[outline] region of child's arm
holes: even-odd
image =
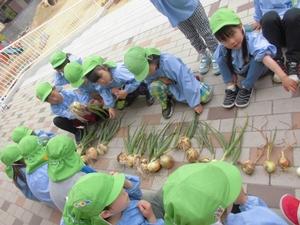
[[[286,91],[296,92],[297,86],[297,82],[289,78],[287,75],[280,67],[276,62],[277,61],[274,61],[270,55],[266,55],[263,59],[263,62],[265,65],[267,67],[279,76],[282,82],[282,84]]]
[[[260,7],[260,3],[259,0],[254,0],[254,5],[255,9],[254,18],[255,22],[260,25],[260,21],[262,17],[262,12]]]
[[[141,199],[142,195],[142,193],[140,187],[140,178],[138,176],[126,175],[126,179],[124,185],[124,187],[129,196],[130,199],[139,200]]]
[[[148,223],[143,223],[143,225],[155,224],[156,225],[163,225],[164,223],[165,222],[161,219],[157,219],[152,209],[151,203],[148,203],[150,202],[144,200],[140,200],[138,204],[138,207],[141,212],[146,219],[147,219]]]
[[[115,100],[110,90],[105,88],[102,88],[99,92],[100,95],[103,99],[104,103],[104,108],[108,108],[110,118],[112,119],[115,118],[116,114],[116,110],[114,108],[115,104]]]

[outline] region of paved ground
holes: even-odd
[[[300,196],[300,181],[295,172],[295,168],[300,165],[300,92],[293,96],[283,90],[281,86],[272,84],[270,75],[261,79],[256,85],[251,104],[244,110],[225,110],[220,106],[223,99],[224,89],[221,78],[209,74],[204,77],[206,82],[214,86],[215,90],[215,95],[212,101],[206,105],[200,119],[208,121],[216,128],[225,133],[230,131],[234,116],[238,118],[238,123],[242,123],[248,114],[250,122],[244,137],[243,148],[241,159],[253,158],[256,153],[256,148],[264,143],[262,136],[254,127],[259,128],[267,119],[268,123],[264,130],[267,134],[276,128],[278,129],[276,141],[279,144],[286,135],[291,142],[294,131],[297,141],[295,149],[287,154],[293,163],[293,167],[287,172],[277,171],[274,175],[268,176],[260,165],[253,176],[244,176],[244,184],[249,193],[259,195],[273,208],[278,208],[279,197],[285,193],[291,193]],[[80,34],[64,49],[84,57],[92,53],[96,53],[117,61],[122,60],[122,55],[128,47],[137,44],[144,46],[155,46],[181,57],[193,70],[197,70],[199,60],[195,50],[178,30],[171,28],[166,19],[157,12],[148,1],[132,0],[123,7],[111,13],[94,24],[88,29]],[[9,142],[12,129],[21,124],[37,129],[57,130],[52,123],[53,114],[51,115],[48,104],[41,104],[34,96],[34,86],[38,80],[51,80],[51,70],[49,65],[44,65],[28,78],[19,89],[11,101],[11,107],[0,118],[0,147]],[[57,211],[48,208],[44,205],[27,200],[21,194],[7,178],[1,166],[0,179],[0,224],[7,225],[50,225],[58,223],[60,215]],[[96,163],[96,168],[100,170],[114,170],[135,173],[135,171],[120,167],[116,161],[116,154],[122,150],[123,144],[122,139],[126,125],[131,121],[137,126],[143,121],[158,127],[166,121],[162,118],[159,105],[154,105],[149,108],[145,107],[142,98],[126,111],[121,130],[118,135],[110,144],[110,151]],[[236,10],[242,18],[244,23],[252,22],[253,9],[251,1],[245,0],[202,0],[206,10],[209,16],[220,6],[228,6]],[[154,176],[150,176],[142,179],[142,189],[157,190],[172,171],[162,171]],[[174,119],[179,121],[183,114],[191,114],[192,112],[187,106],[177,103]],[[176,162],[176,166],[183,164],[185,160],[182,152],[173,152]]]

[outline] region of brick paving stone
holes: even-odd
[[[19,219],[17,217],[12,225],[23,225],[24,223]]]
[[[295,129],[300,129],[300,113],[298,112],[294,112],[296,113],[292,113],[292,127]]]
[[[61,217],[61,212],[58,210],[54,210],[51,215],[49,220],[55,224],[59,224]]]
[[[29,224],[40,225],[43,220],[43,218],[37,215],[33,214],[33,215],[29,223]]]
[[[143,122],[150,125],[156,125],[160,124],[160,122],[162,115],[160,114],[155,114],[151,115],[147,115],[143,116]]]
[[[269,175],[267,174],[262,166],[256,166],[254,173],[250,176],[245,174],[242,172],[241,172],[243,179],[243,183],[250,184],[256,184],[269,185],[270,181]]]
[[[5,200],[2,205],[1,208],[1,210],[6,211],[7,211],[10,205],[10,203],[9,202]]]
[[[254,119],[253,123],[253,127],[258,128],[260,128],[262,124],[265,124],[265,127],[263,127],[263,130],[273,130],[277,129],[280,130],[284,130],[289,129],[293,127],[294,128],[292,125],[292,121],[291,114],[289,113],[285,114],[270,115],[264,116],[255,116]]]
[[[277,169],[275,173],[271,175],[271,185],[282,186],[297,188],[300,188],[300,186],[299,177],[297,177],[296,170],[296,168],[292,167],[287,170],[288,171],[283,171],[279,169]]]
[[[296,97],[298,98],[283,99],[274,101],[273,106],[273,112],[276,113],[280,113],[295,112],[299,112],[300,110],[300,97]]]
[[[209,120],[224,119],[230,118],[234,118],[236,114],[236,110],[235,108],[231,109],[226,109],[222,107],[210,107],[209,110],[207,119]]]
[[[263,115],[267,115],[272,113],[272,102],[270,101],[264,101],[262,102],[255,102],[250,103],[248,107],[241,109],[238,110],[238,117],[252,116]]]

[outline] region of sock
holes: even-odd
[[[237,90],[236,89],[236,85],[234,84],[230,84],[232,85],[229,85],[225,88],[233,91]]]

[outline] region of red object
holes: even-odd
[[[288,194],[284,195],[283,195],[280,200],[280,208],[284,216],[290,223],[295,225],[299,225],[300,219],[300,200],[299,200],[293,196]]]

